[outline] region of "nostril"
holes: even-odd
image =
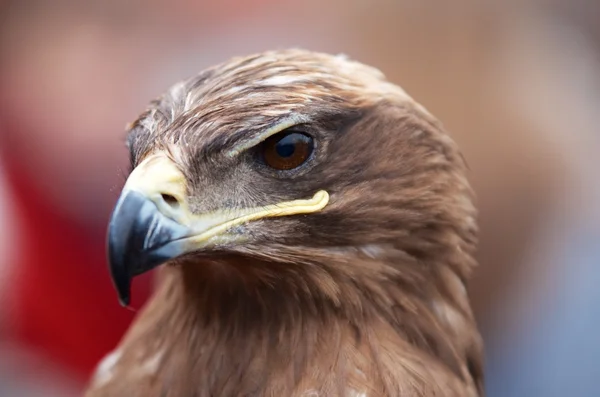
[[[173,208],[176,209],[178,208],[180,204],[178,200],[173,196],[169,194],[163,194],[165,193],[161,194],[163,201]]]

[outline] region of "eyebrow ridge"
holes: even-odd
[[[302,115],[293,115],[284,119],[272,126],[262,131],[249,140],[239,143],[227,152],[226,155],[230,158],[236,157],[243,152],[259,144],[268,138],[286,129],[296,125],[310,122],[311,120],[308,116]]]

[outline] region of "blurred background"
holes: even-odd
[[[472,171],[470,177],[478,195],[481,227],[480,267],[471,286],[472,299],[487,346],[487,392],[490,397],[552,396],[600,397],[600,154],[600,2],[596,0],[459,0],[451,2],[404,0],[339,0],[321,1],[227,0],[216,2],[193,0],[54,0],[0,0],[0,315],[0,396],[77,397],[97,361],[115,345],[135,313],[119,307],[106,270],[104,242],[107,219],[125,178],[128,162],[124,144],[124,126],[143,110],[147,102],[174,83],[228,57],[270,49],[298,47],[347,55],[380,69],[439,118],[462,147]],[[136,281],[133,306],[140,308],[152,287],[148,277]]]

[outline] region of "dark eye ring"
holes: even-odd
[[[309,135],[303,132],[291,129],[287,129],[268,138],[264,141],[260,150],[265,164],[270,167],[277,170],[290,170],[298,167],[307,161],[310,157],[314,149],[314,139]]]

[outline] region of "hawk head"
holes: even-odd
[[[405,340],[444,363],[459,377],[477,383],[481,380],[479,336],[474,325],[464,285],[473,267],[477,230],[471,191],[465,175],[466,167],[459,150],[436,119],[397,86],[385,80],[382,72],[346,58],[298,50],[285,50],[233,59],[177,84],[157,100],[129,127],[128,142],[133,168],[111,218],[108,236],[110,267],[122,304],[128,304],[131,278],[164,263],[183,276],[174,288],[205,297],[215,315],[209,319],[245,318],[244,324],[270,324],[310,316],[322,318],[343,317],[359,332],[375,317],[387,321]]]

